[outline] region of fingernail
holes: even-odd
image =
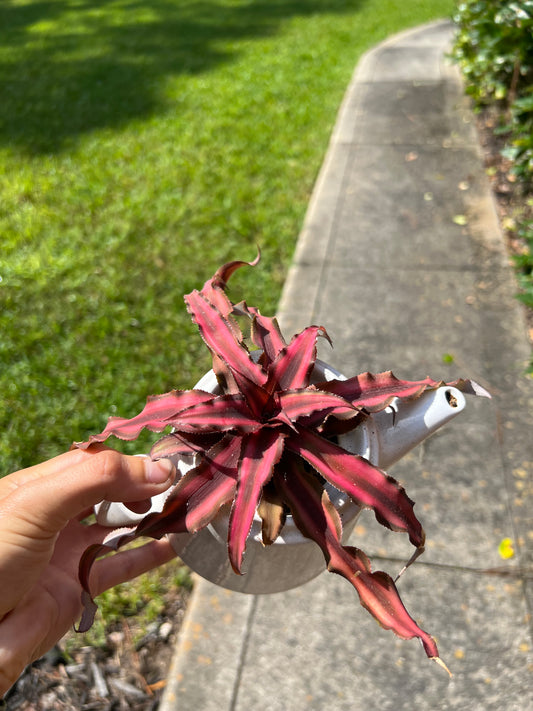
[[[171,476],[175,474],[175,468],[170,459],[161,459],[156,461],[148,460],[146,464],[146,478],[148,482],[156,484],[161,484],[167,481]]]

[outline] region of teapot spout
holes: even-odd
[[[359,452],[373,464],[382,469],[387,469],[441,427],[459,414],[465,407],[465,398],[462,392],[452,386],[443,386],[435,390],[425,391],[419,398],[412,400],[394,399],[387,408],[370,416],[360,429]]]

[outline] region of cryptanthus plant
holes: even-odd
[[[342,544],[342,521],[327,493],[328,484],[346,493],[358,506],[372,510],[377,520],[389,529],[406,533],[415,549],[413,558],[423,551],[425,534],[413,508],[414,504],[398,482],[360,456],[345,450],[336,438],[357,428],[369,415],[387,407],[394,398],[413,399],[444,384],[430,379],[407,381],[396,378],[390,371],[378,374],[363,373],[352,378],[311,384],[311,376],[316,362],[318,337],[329,339],[323,326],[310,326],[286,342],[275,318],[266,317],[245,302],[234,305],[225,293],[226,283],[234,271],[244,265],[255,266],[255,262],[236,261],[223,265],[205,285],[184,297],[190,314],[210,352],[219,387],[218,394],[198,389],[178,390],[150,397],[141,413],[130,419],[111,417],[104,431],[77,445],[83,449],[112,435],[125,440],[134,440],[144,428],[156,432],[170,431],[151,448],[152,459],[194,456],[195,467],[179,478],[160,513],[149,513],[135,528],[118,531],[103,543],[87,548],[80,563],[80,579],[83,589],[84,613],[79,630],[90,628],[96,609],[89,590],[89,573],[95,558],[141,535],[159,538],[168,533],[196,533],[211,522],[224,504],[230,507],[227,544],[229,560],[236,574],[240,574],[248,536],[256,511],[262,521],[262,541],[267,546],[277,539],[289,514],[303,535],[315,541],[322,550],[329,570],[345,577],[356,588],[361,602],[380,624],[405,639],[419,638],[429,658],[440,661],[435,640],[419,627],[404,607],[393,579],[383,571],[372,572],[369,560],[360,549]],[[470,394],[489,395],[479,386],[470,380],[459,380],[448,384]],[[249,319],[249,346],[239,325],[238,316]]]

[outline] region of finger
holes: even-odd
[[[77,466],[86,459],[87,452],[79,449],[74,449],[68,452],[64,453],[38,464],[16,472],[0,479],[0,498],[24,484],[49,475],[56,474],[67,469]],[[91,454],[109,448],[102,445],[94,445],[91,449]]]
[[[91,589],[95,591],[95,595],[99,595],[104,591],[118,584],[128,581],[165,563],[176,557],[175,553],[166,537],[157,541],[153,541],[142,546],[118,553],[100,560],[95,564],[91,577]]]
[[[76,458],[74,466],[63,466],[64,462],[52,469],[46,464],[43,468],[47,473],[43,476],[34,476],[10,493],[0,504],[0,532],[4,517],[2,513],[7,511],[25,524],[27,536],[39,536],[39,530],[50,534],[61,530],[68,521],[95,504],[105,499],[113,501],[142,501],[167,489],[174,480],[175,468],[169,460],[159,460],[155,462],[148,458],[123,455],[113,450],[104,448],[95,451],[87,450],[81,458]],[[24,525],[19,532],[24,532]]]

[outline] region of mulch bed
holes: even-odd
[[[527,203],[532,196],[531,185],[528,189],[519,183],[511,172],[512,163],[500,154],[505,145],[505,136],[499,135],[493,131],[500,123],[500,114],[493,108],[484,108],[476,117],[478,133],[484,156],[485,167],[495,200],[501,227],[505,238],[508,250],[510,255],[521,255],[528,247],[516,232],[517,216],[523,222],[533,219],[533,205]],[[525,314],[527,323],[529,340],[533,345],[533,310],[525,307]]]
[[[149,625],[146,630],[139,630],[139,624],[134,617],[126,618],[106,629],[106,646],[99,648],[84,646],[76,650],[69,659],[64,652],[64,640],[43,658],[29,667],[8,694],[3,707],[9,711],[155,711],[158,707],[165,685],[171,659],[190,593],[186,588],[178,587],[167,591],[164,600],[164,606],[157,620]]]

